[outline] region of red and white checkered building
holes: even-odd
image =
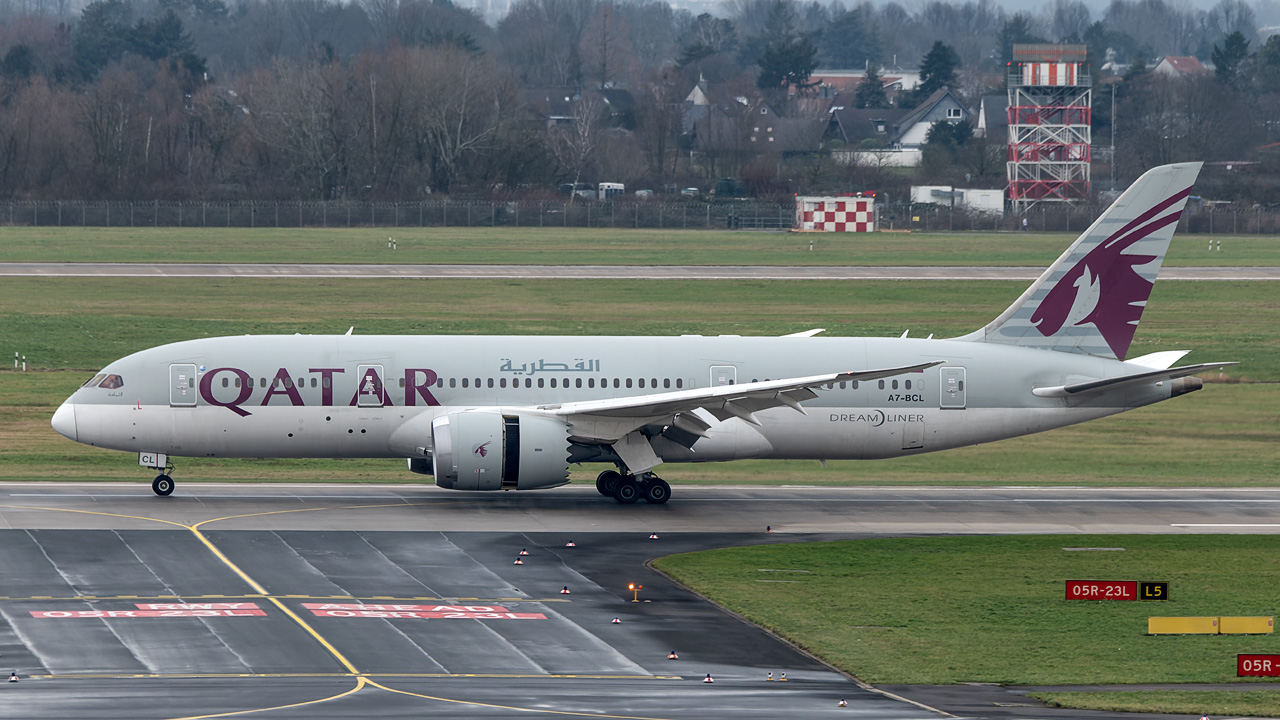
[[[796,215],[794,229],[831,232],[873,232],[875,228],[874,197],[832,197],[796,196]]]

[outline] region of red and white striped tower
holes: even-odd
[[[1008,109],[1007,198],[1014,212],[1024,212],[1039,203],[1068,203],[1087,200],[1090,192],[1091,174],[1091,84],[1084,45],[1014,44],[1013,59],[1008,68]]]

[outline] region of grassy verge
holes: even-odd
[[[911,233],[832,234],[588,228],[363,228],[348,229],[142,228],[46,228],[9,227],[0,229],[0,256],[8,262],[173,262],[487,264],[724,265],[982,265],[1047,266],[1075,239],[1072,233]],[[1280,238],[1269,236],[1213,236],[1223,250],[1210,252],[1208,236],[1175,236],[1166,265],[1280,266]],[[387,250],[387,237],[396,237],[398,250]]]
[[[1049,706],[1106,711],[1199,715],[1205,713],[1220,716],[1280,717],[1280,691],[1234,691],[1174,691],[1033,693],[1030,697],[1046,702]]]
[[[33,368],[92,370],[128,353],[179,339],[250,333],[341,333],[354,324],[357,333],[635,335],[723,334],[778,335],[821,326],[832,336],[898,336],[907,328],[913,336],[955,336],[984,325],[1012,302],[1026,285],[1012,282],[812,281],[700,281],[406,280],[194,279],[184,280],[8,278],[0,286],[0,353],[22,352]],[[1280,326],[1280,297],[1269,283],[1229,282],[1157,283],[1131,350],[1134,356],[1165,349],[1192,349],[1187,362],[1240,360],[1227,376],[1255,380],[1280,380],[1280,339],[1271,329]]]
[[[1082,545],[1079,536],[909,538],[756,546],[669,556],[655,561],[658,568],[719,603],[811,651],[840,668],[872,683],[921,684],[984,682],[1025,685],[1235,682],[1236,653],[1280,653],[1280,636],[1147,636],[1146,618],[1153,615],[1276,615],[1280,605],[1274,590],[1280,579],[1280,537],[1259,535],[1189,536],[1088,536],[1088,547],[1123,547],[1124,551],[1076,552],[1063,549]],[[1066,579],[1168,580],[1171,600],[1166,603],[1065,601],[1063,584]]]

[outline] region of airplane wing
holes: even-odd
[[[753,413],[774,407],[787,406],[807,415],[800,402],[817,397],[815,388],[839,382],[873,380],[922,370],[939,365],[945,361],[935,361],[900,367],[845,372],[624,397],[538,406],[539,410],[562,416],[574,416],[575,436],[611,442],[640,425],[657,422],[672,424],[701,437],[710,426],[691,413],[701,408],[721,421],[735,417],[756,425],[761,425]],[[596,426],[599,431],[581,434],[588,426]],[[602,422],[592,423],[591,418]]]
[[[1160,369],[1129,375],[1063,385],[1033,388],[1032,393],[1039,397],[1051,397],[1066,398],[1104,390],[1111,390],[1131,385],[1179,378],[1236,364],[1235,362],[1222,362],[1201,364],[1169,369]]]

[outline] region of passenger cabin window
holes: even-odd
[[[550,384],[551,388],[557,388],[557,379],[553,378],[550,380]]]
[[[899,384],[898,380],[894,379],[891,383],[891,388],[895,390],[898,389]]]
[[[885,381],[882,379],[878,381],[878,389],[882,390],[885,389]]]
[[[464,388],[468,388],[469,384],[469,379],[467,378],[462,378],[462,387]]]
[[[494,387],[494,379],[492,378],[488,378],[487,381],[487,387],[491,389]]]
[[[124,382],[121,376],[116,374],[109,374],[99,383],[98,387],[104,389],[118,389],[124,386]],[[194,378],[189,378],[189,386],[189,387],[193,386],[190,383],[193,382]]]
[[[582,379],[580,378],[576,378],[575,381],[575,387],[580,389],[581,387],[582,389]]]
[[[908,390],[912,389],[912,381],[907,379],[904,383],[904,389]]]
[[[683,379],[681,378],[677,378],[676,381],[676,388],[679,389],[683,387]]]
[[[499,384],[500,388],[506,388],[507,386],[507,379],[505,378],[500,378],[499,380]]]
[[[669,389],[671,386],[671,382],[670,378],[666,378],[665,380],[664,378],[664,386],[663,384],[664,389]]]
[[[538,388],[544,388],[544,379],[542,378],[538,378],[537,383]]]

